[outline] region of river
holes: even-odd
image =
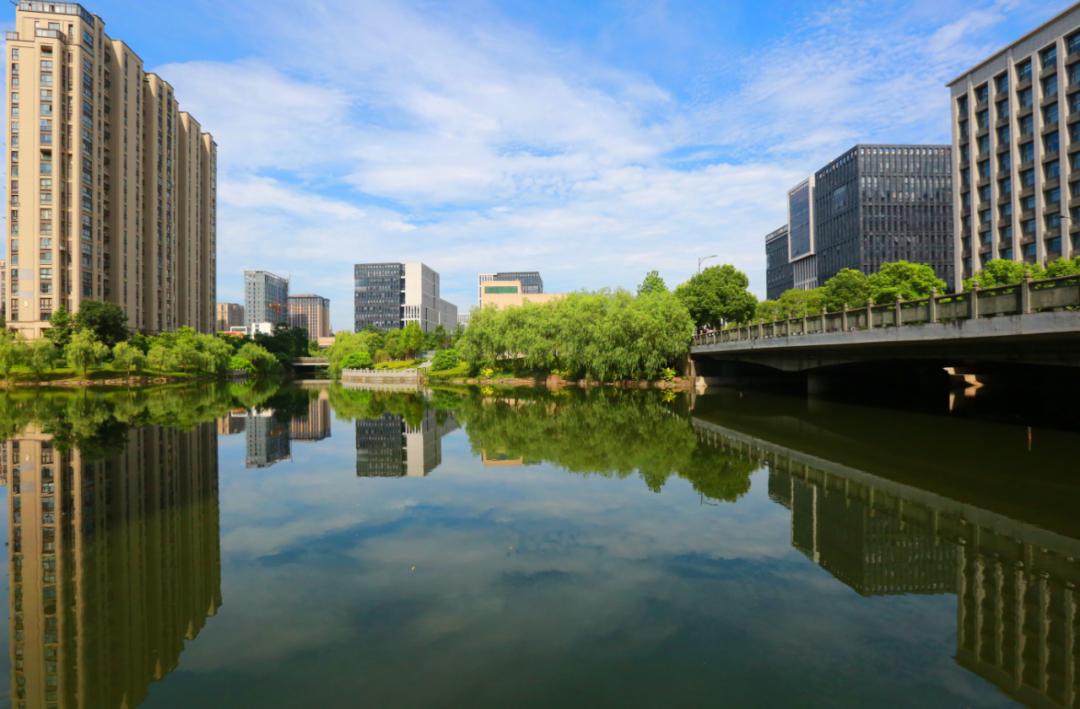
[[[338,388],[230,386],[144,392],[1,395],[0,429],[7,564],[3,565],[0,694],[14,706],[168,707],[449,706],[1077,706],[1080,696],[1080,432],[725,389],[698,396],[602,390],[548,393],[467,389],[429,393],[379,393]]]

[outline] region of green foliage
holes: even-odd
[[[282,367],[278,359],[270,352],[265,348],[258,344],[251,342],[247,342],[236,352],[235,356],[246,360],[251,363],[255,370],[256,374],[262,377],[279,373]]]
[[[640,295],[659,293],[667,293],[668,289],[665,282],[657,270],[652,270],[647,273],[642,283],[638,287],[637,294]]]
[[[80,305],[79,310],[74,319],[75,328],[90,330],[98,341],[103,343],[110,348],[119,342],[127,340],[130,334],[127,325],[127,317],[122,308],[115,304],[91,300],[85,300]]]
[[[822,286],[823,298],[826,309],[832,312],[841,311],[845,306],[852,309],[866,306],[870,301],[873,295],[870,281],[867,275],[856,269],[846,268],[839,271]]]
[[[1044,278],[1055,278],[1080,275],[1080,254],[1070,259],[1060,258],[1048,264],[1043,274]]]
[[[447,332],[446,328],[441,323],[431,332],[424,335],[424,350],[438,350],[451,347],[452,343],[452,334]]]
[[[404,358],[411,359],[421,352],[424,346],[424,334],[418,323],[414,322],[409,322],[401,332],[401,346]]]
[[[147,361],[146,355],[137,347],[129,342],[119,342],[113,348],[113,361],[114,367],[123,370],[129,377],[136,373],[140,373],[145,368]]]
[[[370,369],[374,363],[370,354],[365,351],[357,351],[349,354],[341,361],[340,365],[342,370],[349,369],[353,370],[358,369]]]
[[[732,323],[745,323],[754,316],[757,302],[756,297],[748,291],[749,281],[746,275],[733,266],[726,264],[707,268],[676,289],[675,294],[685,306],[696,325],[717,328]]]
[[[387,331],[384,335],[383,347],[389,355],[391,359],[399,359],[403,357],[405,353],[404,346],[402,340],[402,334],[401,330],[394,329]]]
[[[90,368],[95,367],[102,363],[109,354],[109,349],[105,344],[98,340],[93,331],[86,329],[80,329],[73,334],[65,350],[65,356],[70,366],[78,372],[85,378],[88,374]]]
[[[260,333],[255,335],[253,342],[262,347],[276,357],[279,362],[290,362],[298,358],[308,356],[308,343],[307,332],[304,328],[291,327],[282,323],[275,325],[273,335],[267,335]]]
[[[1042,269],[1036,265],[1003,259],[995,259],[985,263],[982,269],[964,282],[965,289],[970,290],[975,286],[982,288],[989,288],[1006,286],[1018,284],[1027,276],[1034,278],[1043,277]]]
[[[930,265],[913,263],[906,261],[884,263],[879,270],[868,278],[873,301],[878,304],[894,303],[897,299],[912,300],[929,297],[934,290],[940,293],[947,291],[947,284],[938,277]]]
[[[36,379],[41,379],[45,372],[52,368],[58,354],[55,345],[48,338],[39,338],[27,346],[25,361]]]
[[[661,372],[661,377],[664,381],[669,382],[674,382],[677,373],[675,369],[671,368],[664,368]]]
[[[821,314],[824,304],[824,292],[821,288],[809,290],[791,289],[786,291],[775,301],[762,301],[757,304],[756,319],[764,321],[807,317]]]
[[[58,350],[63,351],[65,350],[75,329],[75,323],[69,311],[65,307],[61,306],[53,312],[50,318],[50,328],[45,331],[45,337],[51,340]]]
[[[381,362],[374,365],[374,369],[389,370],[394,370],[411,369],[416,367],[421,364],[421,360],[413,359],[407,359],[403,360],[394,360]]]
[[[0,375],[7,379],[11,378],[14,368],[20,364],[25,357],[25,347],[23,342],[12,332],[8,330],[2,330],[0,333]]]
[[[693,332],[693,324],[685,306],[671,293],[655,293],[636,297],[624,291],[602,293],[575,293],[558,300],[540,304],[530,303],[503,310],[484,308],[474,310],[469,325],[458,344],[458,352],[474,371],[508,365],[530,372],[566,369],[574,375],[609,381],[620,379],[654,379],[662,369],[686,355]]]
[[[256,373],[255,367],[251,361],[245,358],[238,356],[231,356],[229,363],[229,370],[232,372],[243,372],[249,375],[252,375]]]
[[[461,361],[459,353],[453,349],[445,349],[436,353],[432,361],[431,370],[437,372],[453,369],[458,366]]]
[[[337,379],[344,368],[343,363],[348,356],[361,353],[366,354],[373,362],[377,361],[376,352],[378,347],[382,345],[383,337],[380,333],[369,330],[365,330],[357,333],[341,332],[336,334],[334,343],[325,353],[329,363],[330,376]]]

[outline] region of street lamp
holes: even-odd
[[[713,255],[703,256],[698,258],[698,263],[697,272],[700,273],[701,271],[703,262],[704,262],[710,259],[716,258],[719,256],[715,254]]]

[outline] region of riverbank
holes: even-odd
[[[626,380],[607,382],[585,379],[565,379],[556,375],[530,377],[512,376],[427,378],[426,384],[447,384],[472,386],[523,387],[542,388],[551,391],[556,391],[568,388],[579,388],[584,389],[604,387],[626,389],[654,389],[676,391],[691,391],[694,387],[694,379],[687,377],[677,377],[671,380]]]
[[[91,388],[127,388],[181,384],[190,384],[217,381],[219,377],[211,375],[197,375],[186,373],[157,373],[127,376],[115,372],[105,371],[91,372],[87,377],[61,372],[47,373],[43,379],[19,378],[0,380],[0,389],[30,389],[47,388],[68,389]]]

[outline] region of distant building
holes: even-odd
[[[788,226],[784,225],[766,236],[765,240],[766,246],[767,268],[766,282],[768,299],[775,300],[784,292],[794,288],[794,279],[793,268],[789,257]]]
[[[1076,149],[1080,146],[1080,130],[1075,120],[1080,114],[1080,94],[1075,90],[1080,82],[1080,5],[1074,5],[957,77],[949,85],[951,97],[953,199],[957,208],[952,220],[955,236],[955,286],[982,269],[989,260],[1001,259],[1043,264],[1058,258],[1080,255],[1080,205],[1076,188],[1080,170]]]
[[[0,318],[6,318],[6,305],[8,298],[6,289],[7,279],[7,273],[6,260],[0,259]]]
[[[278,462],[291,459],[289,425],[275,419],[273,410],[262,410],[247,413],[245,422],[246,444],[245,468],[267,468]]]
[[[253,270],[244,272],[245,288],[244,325],[250,333],[265,330],[267,324],[271,331],[276,324],[288,324],[288,298],[289,282],[287,278],[283,278],[267,271]]]
[[[500,309],[520,306],[527,302],[536,303],[544,303],[563,298],[563,294],[535,292],[529,292],[521,281],[513,280],[489,280],[481,284],[480,293],[480,307],[492,306]]]
[[[440,297],[440,281],[439,274],[421,262],[403,263],[378,263],[358,264],[354,266],[354,323],[355,331],[371,328],[383,330],[404,328],[410,322],[416,322],[424,332],[431,332],[441,325],[448,330],[453,330],[457,323],[457,307]]]
[[[955,280],[949,145],[856,145],[788,192],[788,223],[785,230],[776,230],[766,237],[767,275],[767,297],[773,299],[789,288],[809,290],[822,285],[839,271],[848,267],[872,275],[885,263],[903,260],[931,265],[937,275],[951,285]],[[786,264],[783,250],[786,242]]]
[[[440,422],[434,409],[427,409],[418,427],[410,426],[401,415],[387,413],[376,419],[358,419],[356,423],[357,477],[423,477],[433,471],[441,462],[441,438],[459,427],[453,415],[448,415]]]
[[[520,283],[522,293],[531,294],[539,294],[544,293],[543,279],[538,271],[521,271],[519,272],[478,273],[478,302],[482,303],[484,287],[486,283],[494,281],[516,281]]]
[[[330,336],[330,324],[329,299],[313,294],[304,294],[300,295],[289,295],[288,300],[288,308],[289,322],[292,327],[304,329],[307,333],[309,340],[316,340]]]
[[[219,332],[223,332],[235,327],[242,327],[244,324],[244,306],[234,303],[216,303],[215,331]]]
[[[308,403],[308,412],[303,416],[295,416],[290,420],[288,437],[290,441],[304,441],[311,442],[318,441],[328,438],[331,434],[331,425],[332,417],[329,404],[328,393],[327,389],[322,389],[317,397],[310,399]]]

